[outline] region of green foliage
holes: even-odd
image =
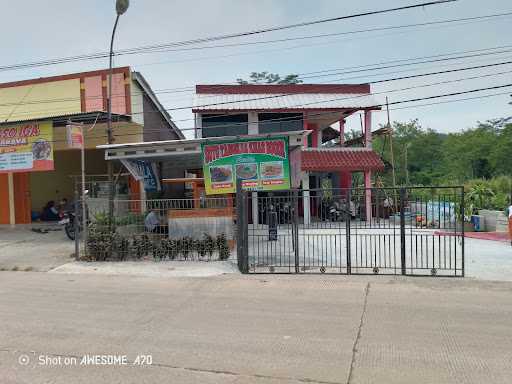
[[[497,177],[498,183],[507,183],[509,179],[500,178],[500,176],[512,177],[512,124],[506,119],[497,119],[484,123],[480,123],[474,128],[455,133],[443,134],[430,129],[422,128],[417,119],[405,123],[397,122],[392,123],[393,133],[393,151],[395,163],[395,169],[398,185],[460,185],[472,179],[490,180]],[[390,145],[388,137],[382,136],[374,139],[373,144],[374,150],[381,154],[387,167],[382,177],[384,184],[388,186],[392,186]],[[510,185],[507,185],[508,191],[501,191],[506,194],[510,194]],[[502,187],[497,188],[490,186],[494,192]],[[496,203],[500,200],[496,197]]]
[[[114,232],[107,226],[95,223],[90,225],[87,246],[87,256],[81,259],[85,261],[122,261],[130,259],[139,260],[151,255],[155,261],[170,260],[174,260],[180,257],[185,260],[195,258],[199,260],[204,260],[208,255],[208,260],[212,260],[215,251],[218,251],[218,260],[225,260],[229,258],[230,254],[229,244],[225,235],[221,234],[216,238],[204,233],[204,238],[195,240],[189,237],[184,237],[176,240],[157,237],[152,237],[145,233],[128,236],[124,236]]]
[[[219,259],[222,260],[226,260],[228,259],[230,255],[229,246],[226,236],[222,234],[217,237],[216,243],[219,253]]]
[[[266,71],[261,72],[252,72],[249,77],[249,80],[238,78],[237,82],[242,85],[251,84],[295,84],[302,83],[302,80],[300,80],[298,75],[294,74],[290,74],[282,77],[278,74],[274,73],[270,73]]]

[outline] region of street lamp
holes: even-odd
[[[114,53],[113,49],[115,36],[120,16],[124,14],[129,8],[129,0],[116,0],[116,12],[117,14],[112,33],[110,46],[109,59],[109,71],[108,88],[107,111],[107,140],[108,144],[112,144],[114,140],[112,128],[112,87],[113,65],[113,59]],[[108,171],[109,193],[109,219],[113,219],[113,212],[114,208],[113,201],[115,193],[113,175],[113,165],[112,161],[107,162]]]

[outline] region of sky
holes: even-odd
[[[193,46],[201,48],[187,51],[169,51],[116,57],[115,66],[130,66],[144,75],[166,108],[185,108],[169,112],[177,124],[189,137],[194,124],[191,110],[193,91],[175,92],[176,88],[193,86],[197,84],[230,83],[255,71],[265,71],[282,74],[302,74],[339,68],[344,74],[307,78],[308,83],[358,83],[409,75],[512,60],[512,15],[498,17],[478,22],[464,22],[308,39],[302,37],[321,34],[351,32],[358,30],[512,12],[511,0],[459,0],[456,2],[340,21]],[[132,0],[128,12],[121,17],[115,44],[117,50],[238,32],[421,3],[414,0],[351,1],[317,0],[201,0],[192,1]],[[22,1],[0,0],[0,7],[4,16],[0,28],[0,66],[107,51],[115,15],[114,0],[80,0]],[[434,105],[410,107],[427,101],[391,106],[390,114],[393,121],[407,121],[417,118],[423,127],[445,132],[455,132],[475,126],[477,122],[512,115],[512,87],[429,101],[434,102],[503,93],[497,96]],[[512,83],[512,64],[489,68],[371,85],[380,103],[386,95],[393,102]],[[0,82],[4,82],[106,68],[109,61],[105,59],[84,61],[20,70],[0,71]],[[361,72],[361,67],[388,61],[506,46],[511,46],[497,50],[498,54],[441,62]],[[292,37],[300,39],[294,41],[219,48],[204,48],[212,45],[267,41]],[[386,112],[377,112],[373,121],[374,129],[387,121]],[[347,123],[350,130],[359,128],[359,118],[356,114]],[[430,84],[451,81],[447,84]]]

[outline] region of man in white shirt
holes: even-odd
[[[161,225],[160,217],[157,209],[152,209],[148,214],[145,219],[144,222],[146,230],[146,231],[154,233],[167,234],[168,232],[168,227],[165,225]]]

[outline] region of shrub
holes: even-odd
[[[219,253],[219,259],[222,260],[226,260],[230,257],[230,252],[228,242],[226,237],[225,234],[220,234],[217,238],[216,242]]]

